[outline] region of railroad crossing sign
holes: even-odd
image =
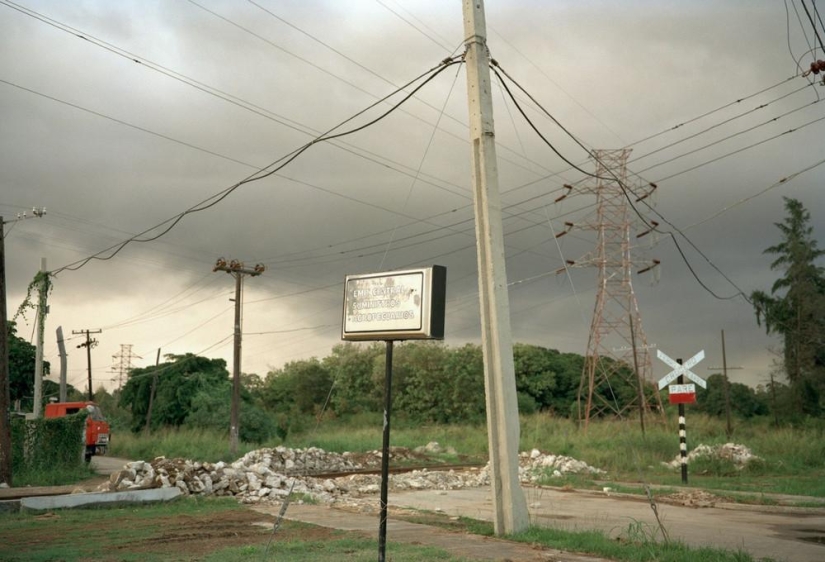
[[[660,380],[658,384],[659,390],[663,389],[667,385],[683,375],[703,388],[707,388],[706,383],[703,379],[689,370],[705,358],[703,350],[698,353],[687,361],[680,365],[674,360],[669,357],[660,350],[657,350],[657,357],[672,368],[673,370]]]

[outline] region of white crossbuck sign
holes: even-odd
[[[659,390],[663,389],[670,383],[675,380],[682,374],[703,388],[707,388],[706,383],[703,379],[689,370],[705,358],[703,350],[698,353],[687,361],[680,365],[674,360],[669,357],[660,350],[657,350],[657,357],[661,360],[673,369],[673,370],[660,380],[658,384]]]

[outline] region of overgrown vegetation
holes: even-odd
[[[90,474],[83,457],[85,445],[83,437],[88,411],[82,411],[66,417],[28,420],[18,417],[11,421],[12,445],[12,467],[16,485],[36,484],[43,485],[71,483],[80,477]]]

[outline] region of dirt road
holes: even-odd
[[[747,551],[757,559],[768,557],[788,562],[822,562],[825,558],[825,510],[729,504],[698,508],[659,503],[659,515],[670,538],[694,546],[715,546],[735,551],[739,549]],[[620,497],[597,493],[562,491],[557,489],[527,488],[526,495],[532,523],[544,526],[573,530],[599,529],[615,537],[639,529],[646,533],[656,533],[656,520],[650,505],[645,501],[625,496]],[[447,492],[431,490],[390,494],[389,501],[390,506],[424,509],[487,520],[492,520],[492,503],[489,488],[474,488]]]
[[[109,475],[123,468],[129,461],[128,459],[106,456],[96,456],[98,455],[92,457],[91,462],[91,466],[98,474],[105,475]]]

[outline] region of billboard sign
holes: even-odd
[[[446,295],[446,268],[440,265],[425,268],[358,275],[348,275],[345,280],[342,334],[342,340],[362,340],[444,339],[444,315]]]

